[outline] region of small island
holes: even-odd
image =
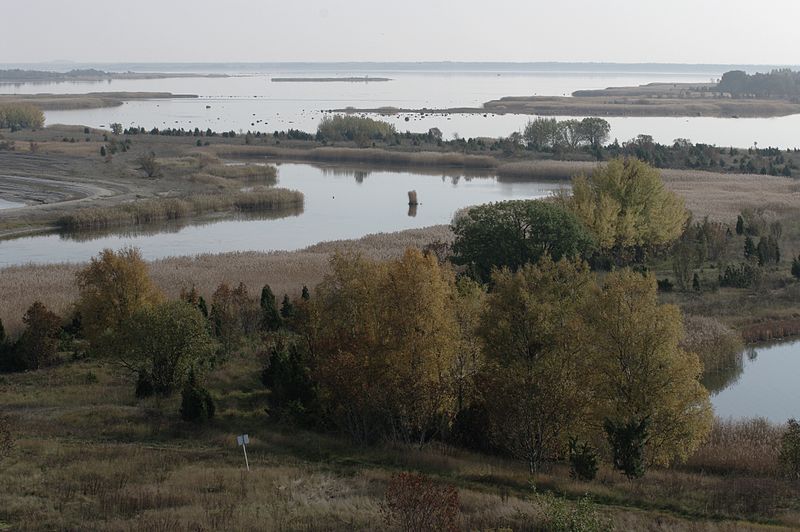
[[[665,117],[693,117],[762,118],[785,116],[800,113],[800,73],[787,69],[780,69],[765,73],[748,74],[743,71],[727,71],[717,83],[653,83],[635,87],[612,87],[604,89],[575,91],[571,96],[509,96],[487,102],[481,107],[461,107],[441,109],[412,109],[390,108],[359,109],[353,108],[339,109],[335,112],[389,114],[408,113],[435,114],[524,114],[544,116]]]

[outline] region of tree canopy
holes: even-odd
[[[593,232],[601,250],[622,250],[637,247],[648,247],[666,245],[680,237],[689,216],[681,197],[665,188],[659,171],[638,159],[614,159],[593,172],[590,176],[578,176],[573,179],[572,194],[562,202]]]
[[[506,267],[515,270],[527,263],[536,262],[545,254],[556,260],[563,258],[582,257],[590,253],[594,245],[592,236],[572,213],[557,205],[537,200],[515,200],[472,207],[455,219],[452,226],[455,237],[453,248],[453,260],[456,264],[467,265],[476,277],[484,281],[489,280],[492,269]]]

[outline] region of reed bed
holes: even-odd
[[[185,199],[175,198],[162,198],[137,201],[116,206],[84,208],[60,218],[56,223],[61,229],[69,231],[92,230],[128,225],[141,225],[161,221],[175,220],[207,213],[226,211],[234,209],[244,211],[261,211],[302,206],[304,199],[302,193],[286,189],[261,189],[250,192],[196,195]]]
[[[688,315],[684,318],[685,336],[680,345],[686,350],[697,354],[702,362],[704,373],[710,373],[730,367],[744,348],[741,336],[735,331],[718,320],[710,317]]]
[[[598,163],[586,161],[564,161],[542,160],[533,160],[531,161],[521,161],[501,164],[497,167],[496,172],[499,177],[526,179],[548,179],[569,180],[576,175],[583,174],[589,174],[597,168]]]
[[[274,184],[277,178],[277,167],[270,165],[234,165],[216,164],[204,168],[204,171],[212,175],[229,179],[238,179],[242,180],[266,182]]]
[[[742,333],[744,340],[751,343],[771,341],[800,335],[800,318],[792,318],[788,319],[774,320],[753,324],[745,327]]]
[[[241,157],[274,157],[302,161],[348,163],[367,163],[383,165],[398,165],[432,167],[450,167],[484,169],[494,169],[498,164],[495,158],[488,156],[470,155],[451,152],[435,152],[425,151],[415,152],[393,151],[375,148],[324,147],[308,149],[297,149],[263,146],[222,146],[215,149],[217,156],[234,158]]]
[[[707,441],[691,456],[686,465],[688,469],[717,474],[728,474],[735,473],[752,475],[781,476],[781,467],[779,459],[780,439],[786,428],[782,425],[774,424],[763,418],[757,418],[741,420],[721,420],[717,418]]]
[[[287,294],[298,296],[304,284],[312,290],[328,271],[328,262],[333,252],[350,250],[376,260],[385,260],[400,257],[407,247],[421,248],[434,241],[451,241],[453,236],[449,226],[442,225],[391,233],[383,233],[368,235],[359,239],[324,242],[299,251],[257,252],[242,252],[202,255],[190,257],[175,257],[149,262],[150,273],[155,283],[171,298],[177,298],[182,288],[190,288],[193,284],[208,301],[219,283],[225,282],[234,286],[243,281],[253,293],[268,283],[277,295]],[[2,299],[0,318],[11,335],[18,335],[23,328],[22,317],[29,306],[38,300],[60,315],[67,317],[78,294],[74,276],[82,264],[31,265],[0,268],[0,292]]]

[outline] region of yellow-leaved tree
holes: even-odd
[[[608,420],[619,426],[640,423],[645,419],[644,460],[648,463],[666,465],[677,460],[685,460],[707,436],[712,422],[712,411],[707,391],[699,381],[702,369],[698,356],[678,347],[684,333],[681,312],[675,305],[658,304],[656,282],[653,275],[644,276],[629,270],[619,270],[608,275],[602,287],[597,287],[587,314],[588,332],[586,350],[592,360],[595,394],[595,420]]]
[[[562,199],[563,203],[593,232],[601,249],[620,251],[637,247],[642,248],[665,245],[677,239],[682,233],[688,217],[682,198],[665,188],[659,170],[635,158],[626,159],[616,158],[597,169],[589,176],[577,176],[572,181],[572,195]]]
[[[446,428],[455,412],[454,373],[455,360],[462,342],[461,331],[453,303],[457,295],[453,273],[431,256],[424,256],[419,250],[408,250],[400,260],[378,263],[356,255],[335,255],[331,262],[331,272],[317,288],[317,294],[313,299],[311,345],[315,363],[315,376],[320,388],[320,401],[338,426],[360,441],[387,439],[420,443]]]
[[[593,277],[585,263],[563,259],[557,262],[545,256],[536,264],[527,264],[514,273],[507,269],[495,271],[492,278],[493,288],[488,297],[480,331],[487,363],[484,373],[484,403],[488,411],[496,443],[516,457],[528,463],[531,472],[536,471],[542,462],[560,456],[566,448],[568,437],[582,432],[592,398],[590,361],[586,354],[586,329],[583,312],[594,285]]]
[[[81,293],[75,307],[81,318],[83,331],[93,348],[100,349],[109,347],[107,340],[111,339],[120,326],[140,309],[156,304],[163,300],[163,295],[149,277],[147,266],[137,248],[125,248],[116,252],[110,249],[104,249],[98,256],[91,259],[90,264],[77,273],[77,283]]]

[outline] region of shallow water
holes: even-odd
[[[24,206],[24,203],[14,202],[6,200],[0,198],[0,210],[20,207]]]
[[[579,89],[638,85],[653,82],[709,82],[722,72],[677,71],[672,73],[658,72],[448,72],[336,71],[323,74],[336,77],[355,76],[390,77],[393,81],[362,83],[274,83],[270,77],[289,75],[299,77],[321,76],[320,71],[254,72],[232,78],[183,78],[152,80],[115,80],[103,82],[75,82],[36,84],[0,84],[0,92],[19,93],[82,93],[96,91],[161,91],[199,95],[201,99],[132,101],[116,108],[46,112],[47,123],[79,124],[100,127],[116,122],[129,126],[157,127],[270,132],[291,128],[313,131],[327,110],[346,107],[365,108],[391,107],[416,109],[420,108],[477,107],[490,100],[514,95],[568,95]],[[758,119],[647,117],[607,118],[612,125],[611,137],[624,141],[643,133],[652,135],[658,142],[669,143],[678,138],[723,146],[748,147],[754,145],[787,148],[800,147],[800,114],[786,117]],[[532,117],[528,115],[437,115],[402,114],[379,117],[396,125],[397,129],[423,132],[437,126],[448,139],[457,134],[463,137],[502,136],[521,130]]]
[[[790,418],[800,419],[800,387],[797,380],[800,375],[800,341],[793,341],[745,350],[735,366],[724,376],[727,381],[722,389],[713,394],[711,398],[716,414],[722,418],[734,418],[764,417],[776,423],[783,423]]]
[[[31,262],[44,263],[85,261],[106,247],[117,248],[130,245],[139,247],[147,260],[172,256],[239,251],[297,250],[322,241],[357,238],[372,233],[395,231],[449,223],[457,210],[467,206],[494,201],[543,197],[564,186],[563,182],[521,182],[488,176],[472,177],[450,172],[430,175],[409,172],[335,166],[316,166],[301,164],[283,164],[279,166],[278,186],[299,190],[305,194],[304,210],[279,219],[254,219],[250,217],[197,224],[146,227],[103,234],[63,235],[51,234],[0,241],[0,267]],[[414,213],[409,212],[407,192],[411,190],[417,190],[420,204]]]

